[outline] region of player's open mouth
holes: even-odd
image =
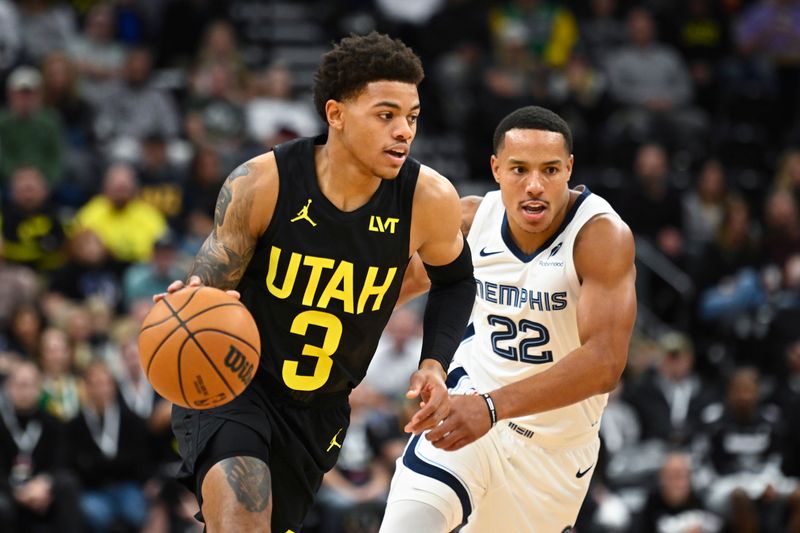
[[[542,219],[547,208],[547,204],[539,202],[534,203],[525,203],[520,206],[522,214],[528,222],[536,222]]]
[[[399,150],[386,150],[384,153],[388,155],[391,159],[397,162],[402,164],[405,160],[407,156],[407,152]]]

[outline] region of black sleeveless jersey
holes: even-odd
[[[326,142],[323,137],[298,139],[276,146],[274,151],[279,173],[279,193],[274,213],[267,229],[257,242],[255,251],[238,289],[243,302],[253,315],[260,330],[262,352],[259,373],[270,382],[277,383],[296,399],[311,399],[321,393],[349,392],[363,378],[398,297],[401,283],[409,260],[409,241],[413,196],[421,164],[409,157],[394,180],[383,180],[367,204],[351,212],[341,212],[320,192],[315,169],[315,145]]]

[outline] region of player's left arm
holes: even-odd
[[[422,397],[420,408],[405,427],[406,431],[416,433],[432,428],[447,416],[449,409],[449,399],[444,381],[450,361],[464,333],[474,301],[475,289],[471,256],[467,243],[461,232],[461,206],[458,195],[450,182],[428,167],[422,167],[415,192],[411,234],[410,253],[419,255],[431,284],[423,319],[423,343],[419,370],[412,375],[407,398]]]
[[[600,215],[584,226],[575,245],[574,258],[577,271],[582,283],[580,297],[577,303],[577,324],[581,345],[547,370],[490,392],[489,396],[496,410],[496,419],[500,420],[552,410],[573,404],[595,395],[609,392],[615,388],[626,365],[629,343],[636,315],[634,245],[631,231],[619,218],[609,215]],[[490,412],[487,401],[481,396],[461,396],[452,400],[451,414],[443,424],[428,433],[428,437],[437,447],[448,450],[458,449],[482,436],[491,428]]]

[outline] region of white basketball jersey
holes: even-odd
[[[576,315],[581,286],[574,266],[573,251],[576,238],[583,225],[593,217],[602,213],[616,214],[608,202],[584,188],[578,188],[581,193],[569,210],[558,231],[530,256],[522,252],[512,240],[500,191],[486,193],[475,215],[468,237],[473,259],[477,289],[476,299],[466,337],[454,359],[454,363],[463,366],[479,392],[487,392],[546,370],[580,345]],[[598,424],[607,400],[607,394],[601,394],[563,408],[514,419],[520,433],[532,431],[541,443],[563,445],[584,440],[599,430]]]

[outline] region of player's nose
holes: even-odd
[[[543,181],[541,175],[537,172],[532,172],[526,182],[526,191],[529,195],[533,196],[537,196],[544,191],[544,186]]]
[[[410,140],[414,136],[414,132],[411,126],[408,121],[403,118],[395,121],[395,125],[393,133],[393,137],[398,140],[402,140],[406,141]]]

